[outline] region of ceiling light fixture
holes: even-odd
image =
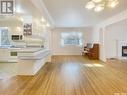
[[[24,19],[22,18],[19,19],[23,22],[24,22]]]
[[[41,20],[44,24],[46,21],[44,18],[45,17],[42,17]]]
[[[91,0],[86,4],[86,8],[90,10],[91,9],[92,9],[97,12],[99,12],[103,10],[107,7],[112,8],[116,7],[119,3],[119,1],[117,0]]]
[[[92,0],[93,2],[98,3],[102,1],[103,0]]]
[[[104,6],[100,4],[100,5],[95,6],[94,11],[99,12],[103,10],[104,10]]]
[[[50,27],[50,24],[48,23],[45,25],[48,27]]]
[[[91,1],[92,2],[88,2],[86,6],[87,9],[93,9],[95,7],[95,3]]]
[[[108,2],[108,5],[107,6],[112,8],[116,7],[119,3],[118,0],[116,0]]]

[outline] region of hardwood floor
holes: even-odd
[[[47,63],[39,72],[36,76],[32,77],[22,76],[18,76],[11,79],[5,80],[0,80],[0,95],[124,95],[122,94],[116,94],[119,93],[127,93],[127,61],[113,61],[106,63],[104,63],[100,61],[92,61],[88,59],[81,56],[56,56],[52,57],[52,63]],[[126,95],[127,95],[127,94],[123,94]]]

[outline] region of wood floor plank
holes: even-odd
[[[52,57],[52,61],[51,63],[47,63],[38,73],[38,74],[33,77],[25,76],[17,76],[11,79],[4,80],[0,80],[0,95],[114,95],[114,93],[127,93],[127,61],[109,61],[106,63],[104,63],[100,61],[92,61],[84,57],[80,56],[54,56]]]

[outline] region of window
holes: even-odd
[[[9,35],[8,29],[6,28],[0,28],[0,46],[6,46],[4,47],[9,46],[10,46]]]
[[[61,44],[62,46],[73,45],[78,46],[82,46],[82,33],[78,32],[64,32],[62,33],[61,34]]]

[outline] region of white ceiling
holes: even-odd
[[[85,4],[90,0],[43,0],[48,10],[54,21],[56,26],[59,27],[77,27],[92,26],[99,23],[104,20],[127,9],[127,0],[119,0],[120,4],[114,9],[110,9],[108,8],[103,11],[99,13],[96,13],[96,12],[85,9]]]
[[[16,6],[16,11],[20,11],[19,12],[19,14],[22,15],[30,15],[36,17],[41,17],[41,15],[39,11],[33,4],[31,1],[32,0],[15,0],[16,4],[15,8]],[[16,12],[16,13],[17,13],[18,12]]]

